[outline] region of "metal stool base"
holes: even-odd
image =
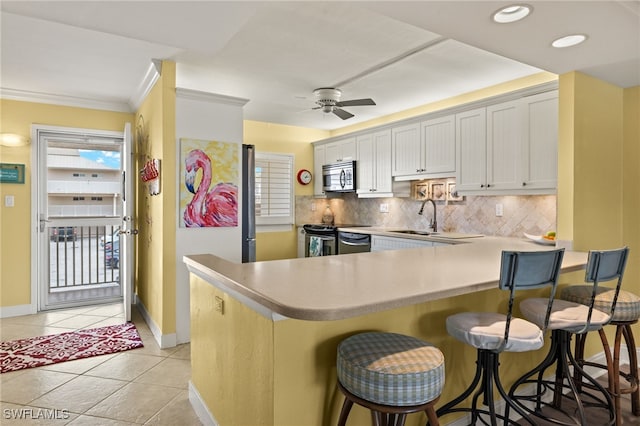
[[[612,399],[608,391],[593,378],[584,371],[581,364],[576,360],[571,352],[570,340],[573,334],[564,330],[553,330],[551,347],[546,357],[539,365],[516,381],[509,391],[509,396],[512,402],[531,415],[555,424],[570,426],[575,425],[584,426],[589,424],[585,412],[585,407],[597,407],[608,411],[610,421],[605,425],[614,425],[616,420],[615,410]],[[519,387],[526,384],[535,385],[536,392],[532,395],[515,394]],[[547,369],[554,366],[556,368],[554,380],[543,380],[544,374]],[[575,403],[576,409],[563,408],[563,399],[570,399]],[[550,402],[544,401],[547,391],[551,393],[553,398]],[[576,382],[575,377],[581,378]],[[596,426],[606,426],[600,424]]]

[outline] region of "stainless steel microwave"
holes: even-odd
[[[323,185],[323,190],[326,192],[352,192],[356,191],[356,161],[346,161],[348,162],[334,163],[336,164],[323,165],[322,169]]]

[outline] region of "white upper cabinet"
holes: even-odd
[[[455,114],[443,117],[428,120],[421,122],[422,138],[424,149],[424,172],[428,174],[445,173],[449,176],[454,176],[456,165]]]
[[[348,138],[328,143],[325,146],[325,164],[330,164],[356,160],[357,155],[356,146],[356,137],[350,137]]]
[[[393,197],[393,185],[391,171],[391,130],[387,129],[378,132],[361,135],[357,137],[357,150],[358,154],[357,167],[358,176],[357,183],[357,193],[359,197]]]
[[[457,154],[456,177],[456,189],[458,192],[467,191],[476,191],[486,188],[486,108],[473,109],[456,115],[456,146]]]
[[[522,148],[524,153],[522,164],[522,189],[541,189],[556,188],[557,183],[558,115],[558,91],[554,91],[522,98],[525,118],[524,133]]]
[[[456,114],[456,146],[457,152],[456,188],[460,193],[491,194],[542,194],[555,192],[557,180],[558,97],[557,91],[551,91]]]
[[[420,122],[394,127],[392,130],[392,175],[395,177],[419,174],[424,167],[422,160],[423,156],[420,129]]]
[[[408,180],[423,179],[431,177],[449,177],[454,175],[456,163],[455,132],[455,115],[444,116],[393,128],[392,165],[392,173],[396,180]]]
[[[490,190],[516,189],[521,187],[521,167],[520,163],[521,153],[521,116],[522,112],[520,101],[513,101],[486,107],[487,131],[487,156],[485,189]]]
[[[314,196],[322,196],[326,195],[323,190],[323,184],[322,167],[325,163],[325,145],[314,145],[314,176],[313,180],[314,190]]]

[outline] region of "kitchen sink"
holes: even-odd
[[[420,235],[427,236],[433,234],[431,233],[426,231],[408,230],[395,230],[389,232],[397,233],[415,235]]]

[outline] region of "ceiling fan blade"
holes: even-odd
[[[333,108],[333,110],[332,112],[339,117],[344,120],[354,117],[354,115],[346,111],[339,108]]]
[[[341,106],[339,107],[348,106],[369,106],[376,105],[376,104],[372,99],[368,98],[364,99],[359,99],[336,102],[336,106]]]

